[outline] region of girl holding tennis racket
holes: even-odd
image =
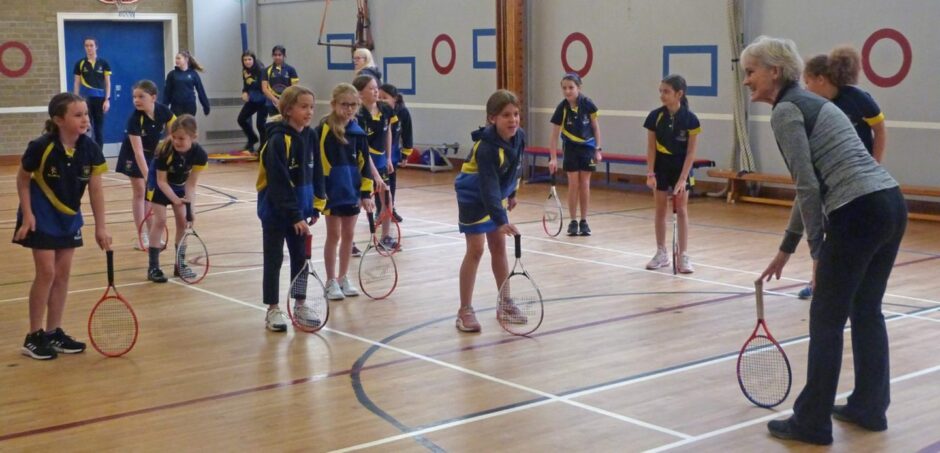
[[[152,282],[163,283],[168,280],[159,266],[159,254],[163,248],[154,245],[159,243],[166,227],[167,215],[167,206],[171,205],[174,213],[176,230],[174,242],[178,250],[187,222],[184,203],[194,203],[198,175],[208,166],[208,153],[195,141],[198,137],[196,120],[192,115],[184,114],[170,126],[170,137],[159,146],[149,172],[148,181],[147,199],[152,205],[153,219],[149,233],[150,238],[148,251],[149,259],[147,278]],[[182,263],[174,269],[174,276],[193,272]]]
[[[326,286],[327,298],[331,300],[341,300],[347,297],[359,295],[359,289],[349,280],[348,271],[353,245],[354,228],[361,209],[365,209],[369,216],[374,209],[372,169],[367,135],[355,120],[360,104],[359,92],[352,84],[340,83],[332,92],[331,113],[327,115],[316,129],[319,138],[317,154],[321,160],[326,198],[325,209],[327,234],[324,246],[324,260],[328,280]],[[340,266],[337,270],[337,253]]]
[[[322,174],[318,153],[314,152],[319,141],[316,131],[309,127],[314,111],[314,93],[305,87],[294,85],[283,90],[278,101],[278,109],[283,114],[274,116],[268,126],[267,134],[268,140],[259,152],[260,164],[256,187],[258,191],[257,212],[262,224],[263,244],[263,303],[267,305],[266,329],[277,332],[286,331],[288,320],[279,307],[280,294],[279,290],[280,270],[283,260],[283,248],[286,241],[290,259],[291,282],[304,267],[306,259],[305,252],[305,236],[310,234],[309,225],[315,223],[324,204]]]
[[[380,87],[379,95],[380,99],[392,107],[394,115],[399,119],[392,124],[392,165],[397,168],[401,165],[403,157],[407,158],[413,151],[413,129],[412,118],[401,93],[394,85],[385,84]],[[397,171],[388,174],[388,184],[391,197],[394,202],[396,196],[397,180]],[[404,220],[393,207],[392,215],[398,223]]]
[[[489,97],[486,106],[487,126],[473,132],[471,136],[475,143],[455,182],[459,215],[459,231],[465,234],[466,250],[460,269],[460,305],[455,327],[462,332],[479,332],[481,328],[472,306],[473,289],[479,264],[484,251],[484,246],[488,246],[492,259],[492,269],[497,291],[509,274],[505,237],[519,234],[517,228],[509,222],[508,212],[516,206],[516,192],[520,171],[521,156],[525,146],[525,134],[520,125],[520,102],[516,95],[506,90],[499,90]],[[514,305],[507,305],[498,309],[497,316],[517,316]]]
[[[95,223],[95,240],[102,250],[110,249],[111,238],[106,228],[104,192],[101,175],[108,169],[99,145],[85,135],[90,126],[88,107],[80,96],[70,93],[59,93],[51,99],[48,108],[49,118],[46,122],[44,134],[29,143],[23,155],[16,179],[19,206],[13,242],[31,249],[36,271],[29,295],[29,320],[30,328],[21,351],[25,356],[41,360],[56,358],[57,353],[79,353],[85,351],[85,345],[66,334],[61,327],[72,261],[76,248],[83,245],[81,230],[83,217],[80,211],[82,196],[88,187]]]
[[[648,170],[646,184],[653,190],[656,208],[654,222],[657,247],[657,252],[647,265],[646,269],[655,269],[670,266],[670,259],[666,244],[666,218],[669,199],[673,201],[677,216],[679,233],[678,238],[677,271],[691,274],[694,270],[687,252],[688,238],[688,191],[694,182],[690,175],[695,156],[698,135],[701,131],[700,123],[696,115],[690,111],[686,95],[687,84],[683,76],[672,74],[663,79],[659,87],[660,100],[664,105],[650,112],[642,126],[648,130],[647,163]]]

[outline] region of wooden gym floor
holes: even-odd
[[[695,198],[691,204],[690,254],[697,271],[687,276],[643,269],[653,252],[652,198],[648,193],[594,189],[591,209],[592,238],[545,237],[540,224],[545,184],[524,185],[512,220],[523,230],[524,262],[546,297],[546,321],[532,338],[514,338],[500,329],[494,318],[495,287],[486,256],[481,263],[474,301],[484,332],[464,335],[454,329],[458,274],[465,243],[457,231],[453,173],[401,172],[398,207],[403,216],[404,251],[397,255],[400,283],[390,300],[372,301],[363,296],[333,303],[328,328],[316,335],[265,331],[261,293],[261,234],[255,211],[255,164],[212,164],[200,179],[197,226],[213,254],[210,275],[198,285],[148,283],[145,278],[147,254],[131,249],[136,234],[129,212],[130,189],[123,177],[109,172],[106,180],[109,229],[114,238],[119,289],[134,306],[141,321],[141,337],[134,351],[120,359],[105,359],[92,350],[46,362],[33,361],[18,354],[28,326],[26,296],[33,274],[30,252],[10,242],[17,203],[13,167],[0,167],[0,232],[4,237],[0,273],[0,451],[82,450],[271,451],[755,451],[818,450],[768,437],[765,421],[786,416],[805,379],[808,303],[794,297],[810,274],[811,264],[804,244],[788,265],[784,279],[767,284],[767,319],[772,332],[784,344],[794,369],[793,389],[787,401],[773,411],[756,408],[741,395],[735,375],[735,358],[755,322],[752,282],[775,253],[788,213],[785,208],[727,204],[717,199]],[[835,421],[833,451],[940,451],[940,359],[936,352],[940,337],[940,237],[935,223],[911,222],[883,305],[891,337],[892,397],[887,433],[870,433]],[[83,341],[88,312],[105,288],[104,254],[97,250],[86,225],[86,245],[75,254],[64,328]],[[850,344],[847,340],[839,398],[850,392],[853,378]],[[323,222],[313,228],[321,276]],[[367,237],[362,220],[356,237]]]

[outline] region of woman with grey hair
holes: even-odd
[[[773,105],[771,124],[779,149],[796,186],[796,199],[783,240],[776,255],[762,274],[761,279],[779,278],[805,230],[812,257],[818,260],[816,291],[810,307],[809,345],[807,383],[795,402],[792,418],[768,422],[769,433],[779,438],[818,444],[832,444],[832,417],[875,432],[887,429],[886,411],[889,404],[889,376],[888,341],[881,303],[907,222],[906,206],[897,182],[871,157],[846,116],[832,103],[799,87],[802,63],[793,41],[760,36],[743,51],[740,58],[745,72],[744,85],[751,89],[751,102],[761,102]],[[846,405],[834,405],[842,358],[844,329],[847,318],[852,320],[852,342],[855,372],[855,388]]]

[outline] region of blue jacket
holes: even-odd
[[[474,131],[471,136],[475,142],[472,150],[455,181],[458,203],[471,209],[475,206],[483,212],[477,213],[462,213],[476,218],[478,214],[489,215],[495,224],[499,226],[508,223],[507,211],[503,204],[503,200],[515,196],[520,172],[521,157],[525,146],[525,133],[521,128],[509,142],[502,139],[497,133],[493,125]]]
[[[358,205],[360,199],[365,199],[371,197],[373,190],[373,181],[368,163],[369,155],[367,138],[366,134],[354,119],[346,125],[345,132],[346,144],[342,144],[336,137],[328,124],[324,121],[316,129],[319,144],[317,149],[323,171],[327,201],[326,206],[327,210],[335,207],[344,206]]]
[[[280,120],[269,124],[267,128],[268,140],[260,152],[259,172],[256,185],[258,193],[257,206],[257,213],[263,225],[289,225],[313,217],[318,217],[325,205],[323,174],[318,154],[314,151],[319,141],[315,130],[308,128],[298,131]]]
[[[199,101],[203,108],[204,113],[208,116],[210,109],[210,105],[199,75],[194,69],[190,68],[183,72],[177,67],[168,73],[163,92],[162,103],[168,105],[194,105],[196,101],[194,91],[198,93]]]

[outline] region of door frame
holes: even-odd
[[[110,21],[129,22],[136,21],[163,22],[164,44],[164,73],[175,66],[174,60],[179,48],[178,27],[178,13],[137,13],[134,18],[119,17],[118,12],[96,13],[58,12],[57,17],[58,49],[58,55],[60,79],[60,88],[62,92],[71,92],[72,86],[71,67],[66,60],[65,41],[65,34],[64,30],[66,21]]]

